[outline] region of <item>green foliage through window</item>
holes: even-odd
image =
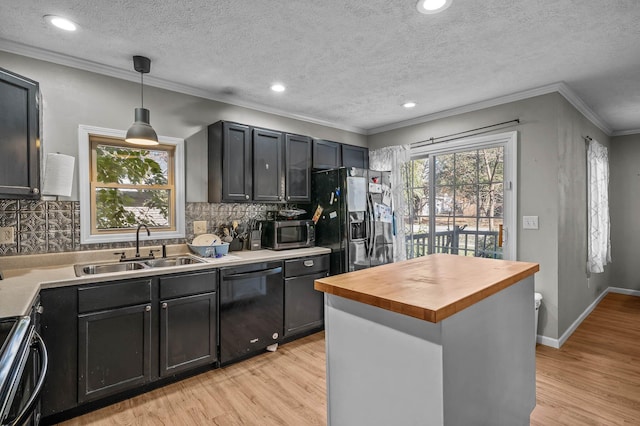
[[[171,159],[170,152],[163,150],[132,148],[99,143],[94,145],[96,170],[95,196],[96,214],[96,229],[103,230],[135,228],[140,222],[154,227],[169,227],[171,222],[170,218],[171,208],[171,189],[169,185],[169,167]]]

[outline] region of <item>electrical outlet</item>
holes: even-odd
[[[523,229],[532,229],[536,230],[539,229],[538,224],[538,216],[523,216]]]
[[[198,235],[201,234],[205,234],[207,231],[207,222],[205,221],[194,221],[193,224],[194,234]]]
[[[0,244],[13,244],[15,241],[15,228],[13,227],[1,227],[0,230]]]

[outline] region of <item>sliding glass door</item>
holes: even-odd
[[[515,259],[515,170],[516,132],[430,145],[412,150],[412,160],[405,165],[403,176],[406,188],[405,192],[407,209],[404,223],[408,258],[434,253],[442,253],[503,259]]]

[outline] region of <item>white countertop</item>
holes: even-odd
[[[282,260],[330,253],[331,249],[320,247],[278,251],[264,250],[230,252],[227,256],[219,258],[205,258],[206,262],[172,267],[160,267],[149,269],[90,275],[76,277],[73,266],[75,264],[114,262],[113,250],[107,250],[4,257],[0,258],[0,266],[4,279],[0,281],[0,318],[27,314],[41,289],[108,281],[147,276],[163,275],[179,272],[195,271],[274,260]],[[173,256],[189,253],[186,245],[169,246],[168,255]]]

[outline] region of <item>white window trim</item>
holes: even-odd
[[[410,150],[410,160],[423,158],[429,155],[450,153],[462,151],[500,146],[504,148],[504,202],[505,211],[510,213],[503,215],[503,227],[505,235],[503,253],[503,258],[507,260],[517,260],[517,231],[518,227],[517,194],[517,166],[518,162],[517,131],[460,139],[453,141],[424,145]]]
[[[127,131],[83,125],[79,125],[78,131],[79,176],[80,222],[80,244],[86,244],[119,242],[128,241],[135,241],[135,233],[130,232],[114,233],[102,235],[91,235],[91,210],[90,205],[91,201],[89,173],[90,169],[90,135],[124,139]],[[174,158],[175,208],[176,229],[172,231],[152,231],[150,239],[172,239],[185,237],[185,176],[184,153],[184,139],[162,136],[158,136],[158,141],[162,144],[175,146]]]

